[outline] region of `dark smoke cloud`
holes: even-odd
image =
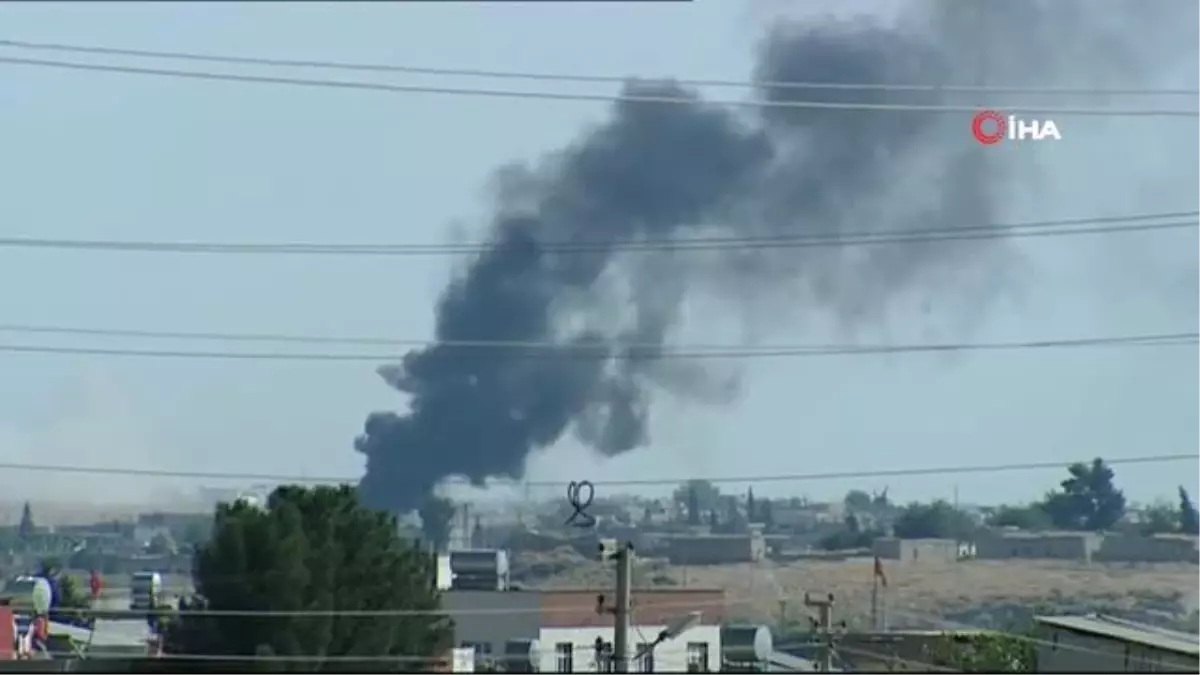
[[[740,299],[788,295],[854,323],[876,319],[902,294],[955,287],[965,294],[996,281],[1010,252],[1003,240],[952,244],[706,253],[627,253],[605,247],[605,242],[690,236],[834,235],[838,233],[969,226],[998,220],[988,187],[995,184],[997,167],[984,167],[967,133],[967,115],[769,108],[742,114],[704,102],[698,94],[670,82],[630,82],[625,93],[688,98],[687,105],[616,103],[607,122],[585,133],[576,144],[532,167],[501,171],[490,246],[446,289],[437,306],[436,344],[379,371],[388,383],[411,396],[407,414],[372,413],[355,447],[368,458],[361,489],[371,504],[399,511],[411,510],[447,476],[464,476],[478,484],[490,477],[521,477],[529,453],[553,444],[570,430],[598,452],[612,456],[647,444],[651,398],[654,390],[715,401],[733,392],[699,365],[658,359],[689,292]],[[961,73],[960,33],[964,19],[939,9],[897,28],[860,21],[780,24],[763,42],[754,75],[758,81],[913,83],[950,80]],[[931,104],[946,102],[940,94],[793,90],[761,88],[760,98]],[[551,353],[454,347],[458,341],[551,342],[562,348]],[[587,254],[548,251],[545,242],[589,243]],[[612,275],[626,284],[614,302],[629,315],[612,321]],[[604,358],[571,358],[571,349],[583,345]]]

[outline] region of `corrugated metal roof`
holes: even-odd
[[[771,672],[820,672],[820,666],[814,661],[799,657],[783,652],[775,651],[770,655],[769,664],[769,668]],[[834,667],[833,672],[843,672],[839,669]]]
[[[1200,656],[1200,637],[1187,633],[1165,629],[1107,616],[1099,615],[1088,615],[1084,616],[1045,616],[1035,617],[1035,621],[1042,624],[1074,631],[1091,634],[1192,656]]]

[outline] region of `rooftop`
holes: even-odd
[[[1195,657],[1200,655],[1200,636],[1151,626],[1104,615],[1086,615],[1084,616],[1045,616],[1035,617],[1035,622],[1068,630],[1124,641]]]

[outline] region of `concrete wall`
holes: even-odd
[[[1041,533],[1007,531],[994,531],[980,536],[976,542],[975,550],[977,559],[1008,559],[1012,558],[1115,562],[1161,562],[1200,563],[1200,548],[1195,537],[1176,535],[1161,535],[1150,537],[1138,535],[1084,533],[1078,532]]]
[[[1195,563],[1200,562],[1200,553],[1196,537],[1176,535],[1141,536],[1127,535],[1109,535],[1104,537],[1103,541],[1095,555],[1096,560],[1108,562],[1168,562]]]
[[[975,545],[975,554],[977,559],[988,560],[1020,558],[1027,559],[1053,559],[1089,562],[1100,547],[1102,536],[1090,533],[1037,533],[996,531],[981,534],[977,539]]]
[[[569,672],[560,668],[561,649],[570,644],[572,672],[597,672],[594,645],[598,637],[607,642],[613,641],[613,629],[611,625],[581,628],[544,628],[539,638],[541,650],[541,673]],[[688,672],[689,644],[703,644],[707,646],[709,672],[718,672],[720,668],[720,626],[700,625],[686,631],[674,640],[664,643],[655,649],[653,657],[653,672]],[[651,641],[660,632],[667,628],[666,624],[638,625],[630,629],[630,659],[642,643]],[[631,663],[630,672],[647,672],[642,663]]]
[[[1200,663],[1197,658],[1145,646],[1041,624],[1036,634],[1041,641],[1037,647],[1037,673],[1152,672],[1200,672]]]
[[[708,565],[756,562],[763,559],[766,553],[766,542],[761,534],[753,533],[745,535],[717,535],[683,536],[672,537],[666,540],[666,550],[668,558],[672,564],[687,565]]]
[[[494,591],[447,591],[442,594],[442,606],[451,612],[462,611],[452,615],[455,623],[455,648],[467,645],[489,645],[476,651],[480,656],[497,658],[503,655],[506,641],[537,638],[542,622],[541,610],[542,600],[540,593],[519,591],[504,592]]]
[[[911,563],[937,563],[954,562],[958,561],[959,547],[955,540],[947,539],[901,539],[889,537],[876,539],[873,543],[873,554],[883,559]]]

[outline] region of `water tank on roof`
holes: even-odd
[[[136,610],[148,610],[154,608],[163,597],[163,580],[160,573],[144,571],[135,573],[132,577],[130,585],[131,609]]]
[[[517,672],[526,673],[539,671],[541,655],[539,642],[535,639],[521,639],[517,640],[510,640],[505,643],[504,658],[503,666],[506,672]]]
[[[485,590],[502,591],[508,589],[509,573],[509,562],[507,552],[503,550],[467,550],[450,552],[449,563],[451,578],[451,588],[458,590]]]
[[[435,556],[435,565],[436,589],[442,591],[452,589],[453,572],[450,566],[450,556],[446,554],[440,554]]]
[[[772,634],[768,627],[759,625],[732,625],[721,628],[720,634],[722,657],[723,661],[739,663],[745,663],[768,660],[774,651]]]

